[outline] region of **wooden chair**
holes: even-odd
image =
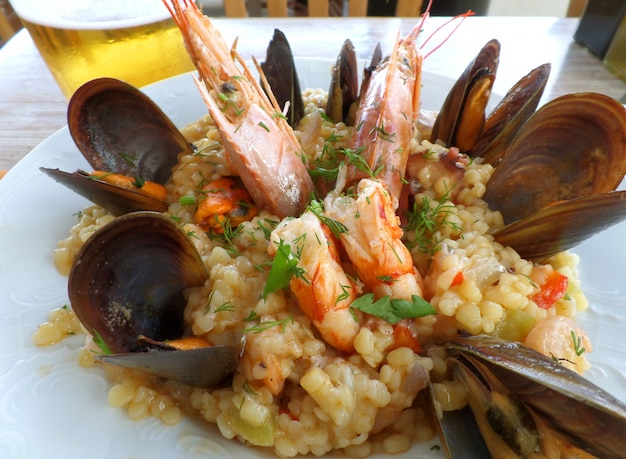
[[[223,2],[225,13],[227,17],[237,17],[260,16],[263,10],[263,6],[260,0],[224,0]],[[396,7],[395,16],[404,17],[415,17],[421,15],[422,0],[398,0]],[[269,17],[286,17],[289,15],[288,4],[288,0],[265,0],[265,8]],[[329,0],[308,0],[308,15],[311,17],[329,17]],[[347,15],[353,17],[366,16],[368,0],[348,0],[348,6]]]

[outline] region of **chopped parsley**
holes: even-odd
[[[288,287],[291,279],[293,276],[304,278],[305,271],[297,266],[299,261],[299,256],[292,252],[290,244],[286,244],[282,239],[279,242],[277,250],[271,265],[270,273],[266,282],[262,296],[265,300],[269,294]]]
[[[145,184],[145,179],[144,179],[141,177],[135,177],[134,180],[133,184],[136,188],[141,189]]]
[[[380,318],[392,324],[396,323],[403,319],[416,318],[438,313],[431,304],[422,298],[413,294],[410,301],[403,299],[393,299],[389,296],[383,297],[375,301],[373,294],[369,293],[361,296],[351,303],[351,307]]]

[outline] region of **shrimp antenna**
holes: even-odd
[[[475,14],[473,11],[469,10],[467,12],[456,16],[450,19],[436,29],[433,33],[428,36],[421,46],[422,50],[432,38],[439,32],[445,28],[452,23],[456,21],[456,25],[453,28],[442,41],[424,55],[424,58],[426,58],[434,52],[438,50],[442,45],[448,41],[448,40],[460,26],[467,17],[474,16]],[[432,0],[430,0],[428,5],[427,12],[425,15],[428,14]]]

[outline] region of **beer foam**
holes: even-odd
[[[61,2],[53,2],[49,0],[12,0],[12,5],[18,16],[30,22],[56,28],[79,30],[92,29],[109,29],[138,26],[170,18],[169,12],[161,0],[65,0]]]

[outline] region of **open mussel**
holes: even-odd
[[[556,360],[517,343],[484,336],[457,337],[435,344],[433,347],[447,349],[449,356],[448,363],[456,380],[466,387],[469,403],[488,448],[494,457],[541,457],[532,454],[546,454],[563,449],[570,451],[577,449],[597,457],[626,457],[626,405],[578,374],[566,368]],[[454,449],[456,444],[465,442],[464,436],[475,437],[476,433],[470,429],[460,430],[456,429],[455,438],[448,436],[443,441]],[[450,432],[444,425],[443,432]]]
[[[328,101],[325,111],[327,116],[336,123],[343,122],[350,127],[354,125],[356,112],[360,102],[361,94],[365,93],[368,84],[372,73],[383,60],[382,49],[379,42],[375,47],[369,64],[365,66],[362,72],[361,84],[359,89],[358,63],[354,46],[350,40],[346,38],[335,63],[332,69],[331,78],[328,94]]]
[[[75,143],[86,160],[98,172],[91,174],[80,170],[72,173],[42,167],[43,172],[90,200],[105,207],[116,215],[139,210],[165,211],[167,207],[164,197],[146,193],[144,187],[147,182],[162,186],[168,179],[180,153],[186,151],[191,152],[191,147],[173,123],[153,101],[138,89],[122,81],[110,78],[99,78],[86,83],[77,90],[70,100],[67,114],[69,131]],[[122,187],[108,179],[109,173],[132,179],[130,186]]]
[[[450,90],[436,119],[431,134],[431,141],[441,142],[447,146],[454,146],[472,157],[482,157],[483,161],[495,165],[501,158],[507,146],[521,127],[534,112],[539,103],[550,73],[551,64],[542,64],[520,79],[507,93],[492,111],[487,116],[486,111],[495,79],[499,60],[500,44],[497,40],[493,39],[484,45],[475,58],[466,68]]]
[[[502,213],[505,223],[525,218],[552,203],[587,195],[612,191],[620,184],[626,172],[626,111],[623,106],[610,97],[595,93],[574,93],[557,98],[538,109],[518,133],[488,182],[484,200]]]
[[[485,111],[491,92],[495,78],[499,60],[500,44],[497,40],[493,39],[486,44],[457,80],[447,96],[432,129],[431,137],[433,141],[439,140],[447,146],[455,146],[464,152],[470,149],[482,131],[485,121]]]
[[[117,218],[100,229],[87,240],[78,255],[70,273],[68,286],[70,302],[77,317],[89,333],[104,343],[111,354],[100,357],[105,362],[127,366],[192,385],[207,386],[216,384],[233,371],[238,362],[242,344],[237,342],[232,346],[211,346],[193,337],[188,339],[184,319],[185,289],[202,285],[208,276],[204,263],[189,237],[173,220],[163,214],[152,212],[134,212]],[[190,340],[194,342],[189,350]]]
[[[575,246],[586,239],[626,218],[626,197],[615,191],[626,174],[626,108],[610,97],[595,93],[583,92],[561,96],[537,109],[550,73],[550,64],[540,65],[522,78],[505,96],[485,120],[484,113],[496,72],[500,47],[496,40],[491,40],[481,50],[451,89],[433,126],[431,140],[459,148],[463,153],[495,166],[495,171],[487,184],[483,199],[491,209],[501,212],[506,227],[494,233],[495,241],[513,248],[525,259],[540,261]]]
[[[551,65],[547,63],[538,66],[521,79],[507,92],[503,98],[488,116],[480,134],[467,153],[470,157],[480,157],[485,162],[493,165],[497,165],[514,136],[535,111],[543,94],[551,69]]]
[[[587,238],[626,218],[626,205],[624,192],[614,191],[622,181],[626,172],[626,109],[610,97],[594,93],[577,93],[562,96],[541,107],[522,127],[507,150],[488,183],[483,198],[492,208],[501,212],[506,226],[494,234],[497,241],[515,248],[525,259],[540,260],[573,247]]]
[[[74,172],[68,172],[57,169],[41,167],[40,170],[49,176],[90,201],[103,207],[116,216],[135,211],[144,211],[167,212],[168,204],[164,199],[160,199],[140,191],[139,186],[132,188],[124,188],[102,180],[108,173],[102,173],[92,174],[82,170],[78,170]]]

